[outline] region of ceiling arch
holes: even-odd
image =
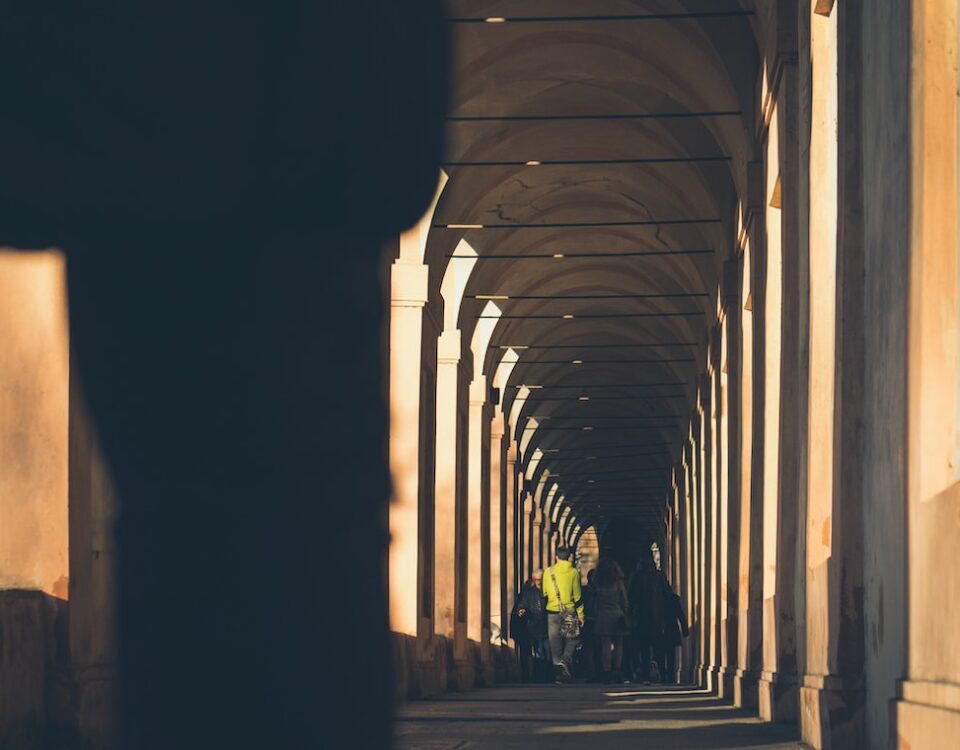
[[[748,164],[755,159],[754,118],[758,76],[757,36],[768,33],[765,14],[747,0],[599,0],[586,7],[575,0],[454,0],[449,6],[455,51],[445,170],[448,179],[438,200],[423,254],[436,295],[451,263],[473,263],[457,301],[456,324],[464,342],[473,342],[479,325],[487,343],[473,352],[475,371],[500,389],[500,405],[519,448],[518,464],[541,500],[570,516],[563,529],[607,528],[611,520],[629,518],[656,539],[673,464],[689,429],[727,260],[736,254],[738,196],[746,194]],[[459,258],[467,245],[476,253],[476,261]]]

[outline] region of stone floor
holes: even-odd
[[[754,750],[794,750],[801,748],[795,727],[765,724],[749,712],[738,710],[699,689],[677,686],[610,686],[575,684],[559,686],[504,686],[445,696],[434,700],[409,702],[398,709],[396,750],[509,750],[513,748],[555,750],[575,749],[582,750],[655,749],[677,750],[750,748]]]

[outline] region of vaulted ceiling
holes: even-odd
[[[758,16],[751,3],[723,0],[457,0],[449,4],[454,64],[445,172],[450,176],[435,213],[425,255],[437,283],[463,238],[480,256],[467,283],[458,326],[468,342],[491,295],[502,312],[483,362],[484,373],[492,374],[511,345],[520,357],[505,387],[504,411],[509,413],[522,385],[543,386],[529,391],[516,429],[538,425],[522,458],[525,466],[539,450],[534,481],[548,471],[582,522],[604,526],[617,518],[631,518],[658,538],[670,468],[686,436],[715,310],[723,263],[734,254],[738,195],[745,195],[747,164],[754,159]]]

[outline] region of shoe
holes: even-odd
[[[560,662],[558,666],[559,666],[562,676],[566,681],[572,680],[572,675],[569,668],[565,662]]]

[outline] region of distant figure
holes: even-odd
[[[660,651],[662,647],[664,623],[664,591],[669,588],[662,571],[657,570],[652,555],[646,551],[639,560],[637,573],[633,576],[628,594],[634,642],[637,679],[648,684],[651,679],[652,665],[659,673]]]
[[[542,588],[543,570],[537,569],[532,578],[524,584],[511,612],[510,635],[515,640],[520,660],[521,682],[526,683],[543,681],[548,671],[543,666],[550,663],[545,604]]]
[[[559,546],[556,551],[557,563],[545,571],[543,587],[547,599],[546,603],[548,631],[552,658],[557,671],[557,682],[567,682],[572,678],[571,667],[573,657],[579,643],[581,631],[584,623],[584,610],[579,572],[570,561],[571,549],[565,546]]]
[[[604,683],[619,682],[623,679],[621,671],[623,651],[623,637],[628,630],[628,602],[623,573],[619,565],[610,558],[601,558],[596,571],[596,620],[594,626],[594,632],[599,641],[600,657]]]
[[[667,588],[664,593],[664,605],[665,623],[663,632],[661,670],[661,682],[672,684],[676,682],[676,651],[682,644],[682,638],[689,635],[689,627],[680,597],[672,589]]]
[[[587,584],[582,587],[582,598],[584,605],[585,620],[581,636],[581,661],[588,680],[593,681],[598,681],[600,667],[599,642],[594,629],[597,614],[596,609],[596,588],[595,581],[596,569],[592,568],[587,574]]]

